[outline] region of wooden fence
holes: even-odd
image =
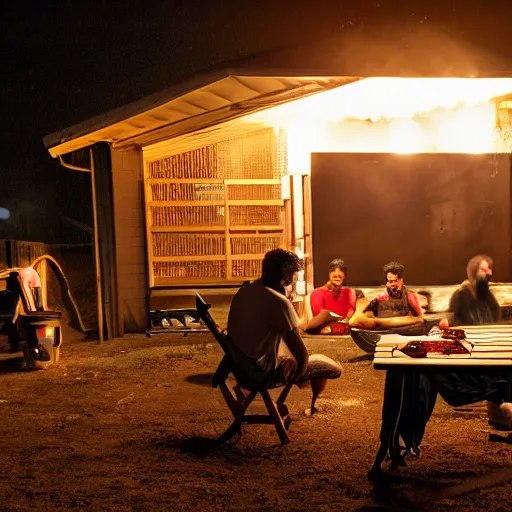
[[[41,242],[32,242],[4,239],[0,239],[0,269],[29,266],[35,259],[47,252],[47,247],[45,243]]]

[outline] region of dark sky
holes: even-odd
[[[0,203],[7,197],[30,195],[20,184],[25,178],[30,179],[33,201],[39,187],[51,180],[57,166],[42,147],[42,136],[157,91],[214,64],[273,47],[317,39],[344,29],[378,21],[383,28],[388,20],[409,25],[429,25],[487,46],[492,50],[512,54],[509,31],[512,9],[510,0],[444,0],[309,1],[297,0],[173,0],[169,1],[97,0],[3,0],[1,20],[2,48],[1,106],[4,122],[0,146],[2,157],[0,171],[5,185],[0,192]]]

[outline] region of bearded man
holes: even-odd
[[[352,327],[358,327],[366,329],[379,328],[389,328],[416,325],[422,328],[424,322],[423,313],[416,294],[405,287],[403,275],[405,270],[403,265],[395,260],[384,265],[383,270],[386,286],[385,291],[367,305],[362,313],[355,313],[349,322]]]
[[[450,325],[456,326],[492,324],[500,320],[500,307],[495,297],[489,287],[489,283],[492,277],[493,259],[486,255],[477,255],[470,259],[467,265],[467,278],[453,294],[450,300],[449,310],[453,313],[454,318]],[[487,402],[488,407],[489,423],[496,428],[504,430],[512,430],[512,403],[504,401],[500,396],[495,396]],[[448,327],[448,321],[444,320],[439,324],[443,327]],[[462,389],[462,385],[458,381],[456,389]],[[482,382],[479,388],[484,389],[486,385]],[[506,382],[505,378],[497,378],[502,380]]]
[[[454,319],[451,325],[479,325],[495,323],[499,320],[500,312],[500,307],[489,287],[489,283],[492,277],[493,259],[486,255],[477,255],[470,259],[467,265],[467,275],[468,279],[462,283],[460,287],[454,292],[450,300],[449,309],[454,315]]]

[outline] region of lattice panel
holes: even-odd
[[[277,167],[276,141],[273,129],[265,129],[253,135],[229,139],[219,143],[217,146],[217,164],[219,173],[219,177],[226,179],[268,179],[280,177],[279,171]]]
[[[153,269],[155,279],[168,278],[181,278],[210,279],[214,278],[222,280],[226,280],[226,261],[203,261],[181,262],[171,262],[153,262]]]
[[[158,257],[181,256],[206,256],[225,255],[225,235],[217,233],[155,233],[153,237],[153,256]]]
[[[280,233],[272,236],[231,236],[231,255],[257,254],[260,255],[265,253],[282,245],[282,237]]]
[[[284,208],[280,206],[229,206],[229,214],[230,224],[234,226],[238,225],[242,226],[259,225],[278,226],[282,225]]]
[[[276,138],[276,145],[277,171],[278,177],[284,176],[288,171],[288,147],[286,130],[280,129]]]
[[[256,259],[246,260],[234,259],[232,262],[232,269],[231,274],[233,278],[242,278],[246,279],[258,277],[261,275],[261,259]]]
[[[229,184],[227,187],[228,200],[276,200],[281,199],[282,192],[281,185],[255,185]]]
[[[218,158],[216,145],[209,145],[198,149],[175,155],[154,161],[148,163],[148,179],[178,179],[201,178],[216,178],[218,173],[217,166]]]
[[[224,184],[198,183],[150,183],[151,197],[151,201],[209,201],[207,200],[215,201],[224,200]]]
[[[146,189],[149,262],[153,271],[152,286],[182,284],[219,284],[255,278],[261,274],[261,257],[268,251],[284,244],[284,204],[282,200],[281,178],[286,171],[286,139],[282,132],[276,136],[272,128],[263,128],[258,131],[211,144],[195,150],[167,156],[146,163]]]
[[[151,208],[151,218],[152,226],[181,226],[202,225],[206,226],[213,225],[225,225],[224,206],[210,205],[212,206],[156,206]]]

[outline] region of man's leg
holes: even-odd
[[[406,326],[424,324],[424,320],[423,318],[411,315],[404,316],[400,316],[384,318],[376,318],[376,326],[379,327],[389,328]]]
[[[309,380],[312,391],[312,400],[310,410],[312,416],[317,410],[315,406],[317,398],[327,385],[327,380],[341,378],[342,370],[341,365],[332,359],[321,354],[314,354],[309,357],[308,367],[307,367],[306,374],[301,379],[300,384],[303,384]]]
[[[332,322],[332,318],[329,310],[322,309],[319,314],[315,316],[308,321],[303,323],[299,326],[303,331],[308,332],[315,332],[331,322]]]
[[[365,329],[374,329],[376,326],[376,319],[373,317],[371,317],[366,314],[362,312],[357,312],[349,319],[349,324],[351,327]]]
[[[328,380],[340,378],[342,371],[341,365],[332,359],[321,354],[312,354],[309,359],[305,375],[298,379],[296,378],[297,364],[294,358],[288,357],[281,357],[274,372],[270,383],[269,388],[284,386],[288,383],[292,382],[302,388],[306,383],[310,383],[312,390],[311,415],[318,411],[314,406],[319,395],[325,388]]]

